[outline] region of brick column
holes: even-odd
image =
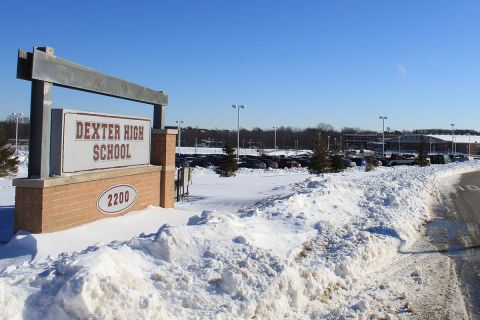
[[[174,208],[175,190],[175,159],[176,137],[178,130],[174,129],[152,129],[151,156],[151,164],[162,166],[160,189],[160,206],[166,208]]]

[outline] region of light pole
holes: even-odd
[[[178,124],[179,135],[178,133],[178,150],[179,148],[178,152],[180,155],[181,151],[180,153],[181,141],[181,134],[182,124],[185,122],[181,120],[175,122]]]
[[[385,157],[385,134],[384,136],[385,130],[384,125],[387,118],[387,116],[379,116],[379,120],[380,118],[382,121],[382,157]]]
[[[278,149],[277,148],[277,139],[276,141],[277,135],[277,127],[275,126],[273,127],[274,131],[274,150]]]
[[[451,151],[453,155],[455,155],[454,148],[454,128],[455,124],[452,123],[451,125],[452,129],[451,128],[452,134],[452,147]]]
[[[234,104],[233,106],[232,104],[232,108],[237,109],[237,162],[239,162],[239,146],[240,136],[239,131],[240,127],[239,122],[240,124],[240,109],[244,109],[247,107],[244,105],[238,105]]]
[[[470,158],[471,152],[471,145],[470,147],[471,141],[470,142],[471,138],[471,133],[468,133],[469,138],[468,149],[468,155]]]
[[[11,114],[16,120],[16,130],[15,147],[15,151],[17,155],[18,153],[18,127],[19,117],[23,116],[23,113],[13,113]]]
[[[330,136],[327,136],[327,152],[329,155],[330,149]]]

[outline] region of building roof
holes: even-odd
[[[480,136],[476,135],[470,135],[472,136],[466,135],[454,135],[454,141],[457,143],[464,143],[468,144],[470,138],[470,143],[480,143]],[[448,142],[452,142],[452,135],[425,135],[426,137],[430,137],[434,138]]]

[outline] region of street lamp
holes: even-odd
[[[468,149],[468,154],[469,158],[471,155],[471,148],[470,150],[471,146],[471,140],[470,142],[471,138],[471,133],[468,133],[469,138]]]
[[[455,155],[454,146],[454,128],[455,124],[452,123],[451,125],[452,129],[451,128],[452,134],[452,148],[451,150],[453,155]]]
[[[277,139],[276,141],[277,135],[277,127],[275,126],[273,127],[274,131],[274,150],[278,149],[277,148]]]
[[[180,153],[181,141],[181,134],[182,124],[185,122],[181,120],[180,121],[176,121],[176,122],[178,125],[179,134],[178,135],[178,150],[179,148],[178,152],[180,155],[181,151]]]
[[[16,119],[16,130],[15,147],[15,151],[17,155],[18,153],[18,127],[19,117],[22,117],[23,115],[23,113],[14,113],[10,114]]]
[[[240,109],[244,109],[247,107],[244,105],[238,105],[234,104],[233,106],[232,104],[232,108],[237,109],[237,162],[239,162],[239,146],[240,136],[239,132],[240,128],[239,121],[240,123]]]
[[[385,157],[385,134],[384,136],[385,130],[385,126],[384,128],[385,121],[387,118],[387,116],[379,116],[379,120],[380,118],[382,121],[382,156]]]

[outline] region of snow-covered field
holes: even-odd
[[[347,318],[407,318],[414,312],[409,304],[414,297],[413,290],[420,286],[424,277],[420,271],[413,272],[408,278],[389,276],[403,258],[402,252],[408,249],[418,240],[422,226],[430,217],[430,201],[437,196],[439,183],[454,183],[459,173],[480,169],[479,161],[426,167],[395,167],[366,172],[359,168],[352,168],[342,173],[313,176],[302,170],[242,170],[233,178],[220,178],[209,169],[197,169],[194,173],[190,201],[178,204],[175,209],[151,208],[116,219],[106,219],[77,228],[56,233],[37,235],[19,234],[0,249],[0,318],[17,319],[61,319],[68,318],[113,319],[202,318],[206,319],[245,318],[268,319],[291,318],[295,319],[314,318],[340,319]],[[4,202],[12,197],[1,195]]]

